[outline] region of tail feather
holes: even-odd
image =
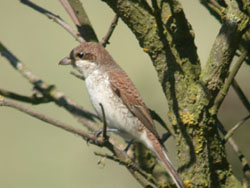
[[[171,177],[174,182],[178,188],[185,188],[185,186],[181,178],[173,166],[170,160],[167,155],[165,147],[161,144],[159,138],[153,134],[153,133],[146,129],[145,129],[146,131],[142,135],[141,140],[156,156],[163,164],[168,173]]]
[[[177,172],[173,166],[171,162],[168,157],[164,148],[162,148],[162,152],[164,156],[165,157],[161,157],[161,154],[158,156],[161,160],[163,162],[164,166],[168,172],[172,179],[175,183],[178,188],[185,188],[185,186],[182,180]]]
[[[159,160],[162,162],[167,171],[178,188],[185,188],[185,186],[181,178],[173,166],[170,160],[167,155],[165,148],[158,142],[153,145],[155,146],[154,149],[156,151],[154,151]]]

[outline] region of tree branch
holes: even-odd
[[[248,26],[249,17],[245,15],[237,9],[233,8],[229,8],[226,15],[226,19],[221,28],[219,34],[218,34],[211,50],[209,58],[203,71],[202,70],[201,78],[205,84],[207,89],[214,94],[211,96],[216,96],[223,84],[229,70],[230,65],[233,57],[238,46],[240,40],[245,31]]]
[[[232,127],[227,133],[224,137],[224,141],[227,142],[230,137],[232,137],[232,136],[239,127],[244,124],[244,122],[248,120],[250,117],[250,115],[249,115],[245,117]]]
[[[16,100],[23,102],[24,102],[37,105],[37,104],[48,103],[52,101],[51,99],[44,97],[36,97],[36,95],[30,96],[32,97],[22,95],[9,91],[5,90],[0,88],[0,95],[1,95],[8,98]]]
[[[151,174],[149,174],[137,166],[130,160],[121,160],[115,156],[107,154],[105,154],[98,152],[94,152],[95,155],[106,158],[119,163],[120,164],[126,167],[132,171],[133,169],[133,173],[137,172],[138,173],[137,178],[140,179],[139,181],[143,187],[148,187],[148,186],[156,188],[157,187],[156,185],[158,184],[154,177],[153,178]]]
[[[217,1],[213,0],[200,0],[201,4],[205,6],[212,15],[221,23],[222,23],[226,20],[226,16],[228,13],[228,8],[222,7],[223,8],[218,8],[218,6],[213,6],[213,5],[217,3],[218,5]],[[240,42],[239,47],[240,51],[247,51],[248,53],[248,60],[250,56],[250,45],[249,47],[250,39],[250,29],[243,34],[242,39]],[[247,0],[237,0],[239,6],[241,11],[248,15],[250,14],[249,1]],[[235,8],[236,10],[239,8]],[[249,59],[248,62],[249,64]],[[212,4],[212,7],[211,5]]]
[[[246,96],[235,79],[234,79],[232,83],[232,85],[235,91],[240,99],[242,103],[248,111],[250,114],[250,103]]]
[[[107,33],[106,34],[103,38],[101,42],[102,46],[105,47],[106,47],[107,44],[109,44],[109,40],[118,22],[119,18],[116,14],[115,17],[114,17],[110,26]]]
[[[75,25],[80,27],[80,23],[77,18],[72,8],[68,2],[67,0],[59,0],[59,1],[65,9],[66,11],[69,15]]]
[[[245,178],[247,183],[248,182],[250,181],[250,167],[246,158],[232,137],[229,137],[228,142],[231,146],[233,150],[237,155],[240,161],[242,166],[242,170],[244,175],[244,180]],[[228,132],[225,129],[223,125],[219,120],[218,117],[216,120],[217,126],[222,134],[225,136]]]
[[[237,73],[245,59],[247,55],[247,54],[246,50],[240,57],[235,64],[226,80],[225,81],[221,89],[215,99],[214,104],[211,110],[210,111],[214,114],[216,114],[222,103],[232,83]]]
[[[42,14],[46,15],[48,18],[53,20],[61,26],[73,36],[76,40],[80,42],[84,42],[84,39],[75,31],[62,19],[58,16],[51,12],[43,8],[28,0],[20,0],[20,2],[26,5],[36,11],[37,11]]]
[[[225,8],[219,5],[216,0],[200,0],[200,3],[208,9],[212,16],[213,15],[220,23],[222,22],[221,18],[225,16],[224,13]]]
[[[97,143],[99,145],[103,145],[103,140],[102,142],[99,138],[96,143],[95,140],[95,139],[94,135],[92,135],[80,129],[76,128],[73,127],[65,123],[55,119],[48,116],[34,111],[24,106],[19,103],[15,102],[14,100],[8,99],[2,96],[0,96],[0,106],[5,106],[13,108],[18,110],[22,112],[40,120],[48,123],[55,126],[60,128],[71,133],[81,136],[82,138],[86,140],[91,141],[92,144]]]
[[[75,31],[65,22],[60,18],[54,16],[49,14],[47,14],[48,17],[52,19],[61,26],[73,36],[77,41],[81,43],[86,42],[80,35],[79,33]]]

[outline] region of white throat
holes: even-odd
[[[75,68],[83,75],[85,79],[94,71],[98,68],[98,65],[94,62],[93,62],[86,60],[79,60],[75,62]]]

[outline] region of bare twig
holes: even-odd
[[[80,23],[77,18],[73,10],[67,0],[59,0],[59,1],[65,9],[71,18],[73,22],[75,25],[80,27]]]
[[[0,95],[1,95],[8,98],[24,102],[32,104],[36,104],[36,105],[38,104],[51,102],[51,99],[44,97],[36,97],[35,95],[30,97],[28,96],[21,95],[10,91],[5,90],[0,88]]]
[[[70,74],[71,74],[77,78],[83,80],[85,80],[84,76],[81,75],[73,71],[71,71]]]
[[[48,123],[55,126],[72,133],[78,135],[82,137],[83,139],[93,141],[90,143],[98,143],[98,145],[102,144],[101,139],[97,140],[97,142],[95,142],[95,137],[87,132],[77,128],[75,128],[65,123],[55,119],[48,116],[34,111],[28,108],[13,100],[5,98],[6,97],[0,96],[0,106],[7,106],[16,109],[29,115],[40,120]]]
[[[234,79],[232,83],[232,85],[238,96],[245,107],[248,111],[250,114],[250,103],[248,99],[244,93],[235,79]]]
[[[217,20],[221,22],[221,17],[225,15],[224,14],[225,9],[218,4],[215,0],[200,0],[200,3],[204,5]]]
[[[213,110],[215,114],[216,113],[221,105],[231,85],[237,73],[245,59],[247,55],[247,54],[246,50],[240,57],[235,64],[226,80],[225,80],[224,84],[218,94],[216,98],[215,99],[214,104],[212,108],[212,112]]]
[[[242,170],[244,175],[244,180],[245,178],[247,182],[250,181],[250,167],[246,158],[232,137],[229,137],[228,142],[231,146],[233,150],[237,155],[240,161],[242,166]],[[227,133],[227,132],[224,127],[222,123],[220,122],[218,118],[217,119],[217,125],[221,133],[225,136]]]
[[[114,17],[110,26],[107,33],[106,34],[103,38],[101,42],[101,43],[105,48],[108,43],[109,45],[109,40],[117,24],[119,19],[118,15],[114,15],[116,16]]]
[[[250,180],[250,167],[246,158],[232,137],[231,136],[228,140],[228,142],[231,146],[237,155],[240,161],[242,166],[243,176],[244,176],[243,179],[243,187],[248,187]]]
[[[227,133],[224,137],[224,141],[227,142],[230,137],[232,137],[232,136],[239,127],[244,124],[244,122],[248,120],[250,117],[250,115],[249,115],[245,117],[232,127]]]
[[[20,0],[21,3],[26,5],[34,10],[35,10],[40,13],[43,14],[49,14],[59,18],[59,17],[48,10],[43,8],[42,7],[37,5],[37,4],[34,3],[29,0]]]
[[[34,10],[38,11],[38,12],[47,16],[48,18],[53,20],[60,25],[67,31],[77,40],[80,42],[84,42],[83,38],[75,31],[62,19],[58,16],[51,12],[43,8],[28,0],[20,0],[20,2],[28,6]]]
[[[133,161],[128,158],[126,160],[122,160],[113,155],[103,153],[99,152],[94,152],[95,155],[106,158],[119,163],[120,164],[127,167],[129,169],[135,171],[133,172],[137,172],[143,177],[144,181],[144,186],[147,185],[151,187],[156,187],[157,183],[157,182],[151,174],[149,174],[136,165]]]
[[[61,3],[66,10],[70,16],[72,20],[76,26],[78,30],[78,31],[81,35],[86,41],[91,41],[98,42],[98,39],[92,26],[90,20],[89,20],[87,15],[82,4],[79,0],[60,0]]]
[[[52,19],[57,23],[60,25],[72,35],[77,41],[81,43],[85,42],[85,40],[81,37],[79,33],[75,31],[64,21],[60,18],[53,16],[55,15],[47,14],[48,17]]]

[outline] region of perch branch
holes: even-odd
[[[13,100],[0,96],[0,106],[4,106],[13,108],[18,110],[33,117],[45,122],[62,129],[66,131],[77,135],[82,137],[85,140],[92,144],[94,144],[101,147],[106,147],[116,155],[118,161],[125,161],[123,160],[128,159],[125,153],[124,153],[118,148],[113,145],[102,137],[97,138],[92,134],[85,131],[81,129],[76,128],[68,124],[55,119],[43,114],[34,111],[28,108]],[[126,166],[133,175],[142,182],[148,181],[147,178],[141,176],[140,171],[134,168],[134,164],[133,166],[131,162],[131,165]]]
[[[109,44],[109,40],[114,30],[117,25],[119,18],[116,14],[115,17],[114,17],[110,26],[107,33],[106,34],[103,38],[101,42],[102,46],[106,47],[107,44]]]

